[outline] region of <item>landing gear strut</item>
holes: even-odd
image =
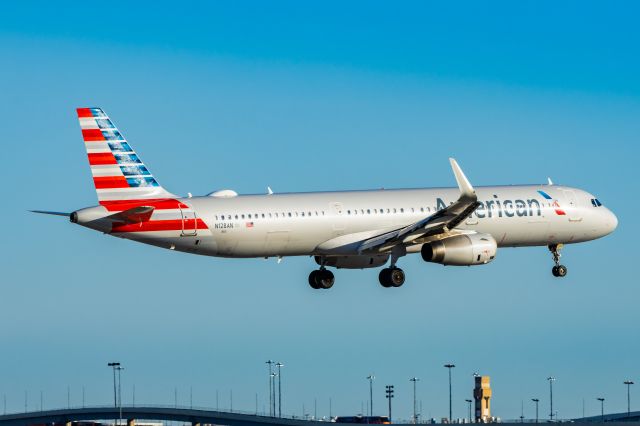
[[[561,255],[559,251],[562,247],[562,244],[554,244],[547,246],[552,254],[553,260],[555,265],[552,269],[553,276],[558,277],[562,277],[566,276],[568,271],[566,266],[560,264],[560,259]]]
[[[335,281],[335,278],[333,273],[322,266],[319,270],[315,270],[310,273],[309,278],[309,284],[312,288],[317,289],[328,289],[332,287]]]
[[[381,285],[386,288],[393,287],[399,287],[403,285],[405,281],[405,275],[403,270],[394,266],[393,267],[387,268],[382,269],[379,275],[379,280]]]

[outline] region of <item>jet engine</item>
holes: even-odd
[[[326,261],[325,266],[347,269],[354,269],[375,268],[383,265],[388,261],[389,255],[374,255],[372,256],[358,255],[346,256],[325,257]],[[321,264],[321,260],[320,256],[315,256],[316,263]]]
[[[459,235],[427,243],[422,246],[421,251],[422,258],[426,261],[445,265],[468,266],[490,263],[495,257],[497,250],[497,244],[494,238],[489,234],[476,233]]]

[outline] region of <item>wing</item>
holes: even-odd
[[[460,192],[460,196],[457,201],[445,208],[413,224],[372,237],[362,241],[358,246],[358,253],[373,251],[384,251],[397,244],[408,243],[418,238],[422,238],[445,233],[457,226],[479,206],[475,191],[454,158],[449,158]]]

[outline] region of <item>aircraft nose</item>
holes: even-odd
[[[607,234],[611,233],[617,228],[618,224],[618,220],[616,216],[611,210],[607,209],[606,212],[605,227],[606,225]]]

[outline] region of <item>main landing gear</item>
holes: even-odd
[[[567,275],[568,270],[566,266],[560,264],[560,259],[561,255],[559,251],[562,247],[562,244],[554,244],[547,246],[552,254],[553,260],[555,265],[552,269],[553,276],[558,277],[563,277]]]
[[[328,271],[323,265],[319,270],[315,270],[310,273],[309,278],[309,284],[312,288],[317,289],[327,289],[331,288],[334,284],[335,280],[334,274],[329,270]]]
[[[379,280],[381,285],[386,288],[395,287],[399,287],[403,285],[405,281],[405,274],[403,270],[394,266],[389,268],[385,268],[381,270],[379,276]]]

